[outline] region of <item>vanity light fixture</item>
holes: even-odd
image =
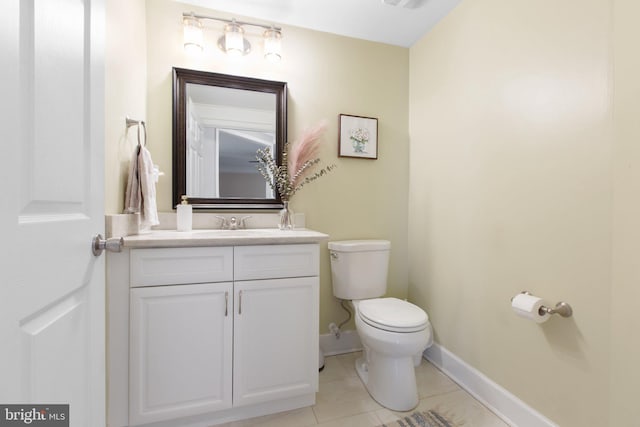
[[[229,55],[232,56],[242,56],[248,54],[251,49],[251,45],[244,37],[244,30],[233,18],[232,21],[224,26],[224,35],[219,38],[218,43],[218,47]]]
[[[281,60],[281,41],[282,35],[281,30],[277,29],[273,26],[265,31],[263,35],[264,39],[264,58],[272,62],[277,62]]]
[[[183,26],[184,48],[186,52],[193,53],[201,52],[203,49],[203,34],[201,21],[193,15],[183,15]]]
[[[265,30],[263,34],[264,48],[264,58],[275,63],[280,60],[282,56],[281,49],[282,29],[278,27],[248,22],[238,21],[235,19],[226,19],[196,14],[192,12],[183,14],[184,40],[184,47],[185,51],[202,51],[204,46],[203,41],[203,31],[202,20],[212,20],[224,23],[223,34],[218,38],[217,43],[218,47],[224,52],[231,56],[241,56],[246,55],[251,52],[251,44],[245,37],[245,32],[244,27],[249,26],[258,27]]]

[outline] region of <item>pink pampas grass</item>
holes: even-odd
[[[294,189],[300,184],[309,171],[309,167],[313,164],[317,163],[319,148],[320,150],[320,138],[326,130],[327,126],[326,122],[322,121],[316,126],[306,129],[298,140],[293,143],[289,149],[288,156],[288,167],[291,181],[291,185]]]
[[[278,165],[269,147],[257,150],[256,157],[258,161],[257,168],[271,188],[278,193],[283,201],[287,201],[305,185],[327,174],[335,168],[335,164],[323,167],[319,169],[313,167],[321,161],[318,155],[320,144],[320,138],[326,129],[326,124],[324,121],[316,126],[305,130],[300,138],[291,145],[285,144],[282,156],[282,165]]]

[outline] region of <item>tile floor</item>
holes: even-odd
[[[359,352],[329,357],[325,358],[325,367],[319,376],[319,389],[314,406],[277,414],[224,424],[225,427],[246,427],[250,426],[271,427],[305,427],[310,426],[333,427],[371,427],[403,417],[412,412],[404,413],[394,412],[384,408],[371,398],[355,372],[355,359],[360,356]],[[433,408],[459,426],[470,427],[506,427],[507,425],[427,361],[423,360],[421,365],[416,370],[417,382],[420,401],[416,410],[425,411]]]

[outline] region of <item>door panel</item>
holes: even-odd
[[[29,388],[28,392],[34,402],[46,402],[53,396],[71,396],[68,401],[56,403],[69,403],[73,410],[73,418],[87,419],[86,409],[89,403],[86,391],[89,385],[89,377],[76,375],[75,371],[85,371],[89,368],[86,365],[90,357],[86,339],[90,332],[90,322],[89,309],[86,302],[86,290],[84,288],[31,317],[21,325],[23,336],[23,354],[30,363],[25,372],[25,382]]]
[[[21,220],[28,220],[30,216],[54,215],[83,212],[84,191],[87,183],[85,172],[83,161],[90,146],[85,145],[87,137],[85,92],[90,70],[84,60],[85,43],[90,40],[85,37],[86,5],[77,0],[38,1],[28,0],[22,2],[20,18],[21,60],[22,75],[21,92],[25,137],[22,144],[24,152],[21,182],[23,187],[23,206]],[[57,162],[60,152],[64,153],[64,168]]]

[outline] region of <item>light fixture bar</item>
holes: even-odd
[[[203,49],[203,28],[201,20],[212,20],[224,23],[223,34],[218,39],[217,44],[220,49],[230,56],[243,56],[251,53],[251,44],[245,37],[244,26],[252,26],[265,30],[262,35],[264,50],[264,57],[272,62],[277,62],[281,60],[282,56],[281,51],[282,29],[273,25],[268,25],[244,21],[237,21],[235,18],[231,19],[219,18],[211,16],[183,12],[184,44],[185,51],[190,52],[201,52]]]
[[[183,13],[183,18],[187,17],[186,18],[190,17],[199,19],[203,19],[212,20],[225,23],[230,24],[234,23],[241,26],[252,26],[262,28],[267,30],[272,29],[279,31],[282,31],[282,28],[269,25],[262,24],[243,21],[239,21],[234,19],[227,19],[214,17],[192,13]]]

